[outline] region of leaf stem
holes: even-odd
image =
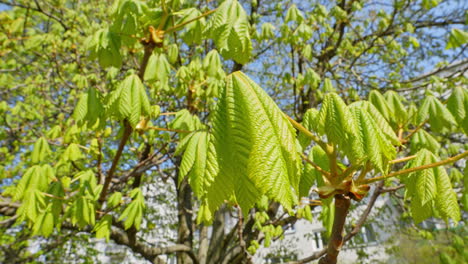
[[[424,121],[417,126],[413,131],[404,138],[404,141],[406,141],[411,138],[414,134],[424,126],[428,120],[426,120]]]
[[[179,133],[190,133],[194,131],[180,130],[176,129],[172,129],[157,127],[147,127],[147,129],[162,131],[174,132]]]
[[[303,126],[299,123],[289,116],[285,114],[286,117],[289,121],[297,130],[313,140],[315,142],[328,154],[332,153],[333,151],[333,149],[331,147],[321,140],[320,139],[320,138],[313,134]]]
[[[165,33],[170,33],[174,32],[178,30],[186,25],[198,20],[211,14],[215,12],[218,9],[212,9],[214,10],[210,10],[192,19],[186,21],[180,24],[174,26],[168,29]]]
[[[451,163],[452,163],[461,159],[468,156],[468,151],[466,151],[460,154],[446,159],[441,161],[416,167],[410,168],[385,175],[365,180],[364,180],[359,184],[367,184],[371,183],[388,178],[389,178],[409,173],[422,170],[436,167]]]
[[[307,156],[302,153],[300,153],[302,159],[314,167],[314,168],[325,176],[326,176],[328,180],[330,177],[330,173],[324,170],[318,165],[309,159],[308,160]]]
[[[388,163],[390,164],[394,164],[403,162],[414,159],[415,157],[416,159],[416,155],[413,155],[409,156],[393,160],[389,161]]]

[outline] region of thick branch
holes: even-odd
[[[343,244],[343,235],[344,227],[346,219],[351,203],[350,197],[343,195],[335,195],[335,216],[332,231],[328,245],[327,252],[325,256],[320,259],[319,264],[337,264],[337,258]]]

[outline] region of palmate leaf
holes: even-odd
[[[441,147],[439,142],[430,134],[424,130],[419,130],[419,131],[415,133],[412,137],[410,142],[411,144],[411,153],[415,153],[424,148],[434,153],[437,153]]]
[[[195,132],[184,138],[178,146],[176,153],[179,153],[183,147],[185,150],[180,167],[179,178],[179,184],[187,175],[189,183],[192,187],[196,195],[201,198],[205,195],[207,189],[210,185],[217,172],[217,170],[212,171],[208,166],[217,167],[217,164],[212,152],[208,153],[211,143],[211,136],[208,132],[204,131],[202,132]]]
[[[388,122],[392,121],[394,118],[394,114],[387,102],[386,100],[381,93],[375,90],[372,90],[369,94],[368,100],[372,103],[372,104]]]
[[[115,91],[111,93],[108,99],[108,104],[110,107],[111,114],[120,119],[127,119],[134,128],[139,123],[141,116],[149,116],[151,112],[151,109],[145,88],[139,77],[135,74],[132,73],[123,80]]]
[[[251,56],[252,46],[249,30],[250,26],[246,12],[237,0],[225,0],[218,8],[206,25],[206,32],[211,39],[213,39],[222,56],[226,59],[232,59],[239,63],[244,64],[248,62]]]
[[[278,201],[287,209],[291,209],[292,205],[297,202],[297,194],[299,179],[300,159],[297,153],[294,130],[282,112],[269,96],[257,85],[244,74],[240,72],[235,72],[227,77],[227,84],[221,95],[213,120],[213,138],[214,148],[208,152],[211,153],[214,149],[218,161],[219,171],[207,193],[208,202],[211,209],[215,209],[225,200],[229,200],[232,195],[245,213],[249,211],[261,196],[265,194],[271,199]]]
[[[121,41],[121,37],[116,33],[112,32],[108,29],[101,29],[92,36],[87,41],[91,59],[98,58],[100,65],[105,68],[112,66],[118,68],[120,68],[122,64],[122,57],[120,53]]]
[[[91,127],[103,117],[104,113],[104,107],[102,103],[101,97],[99,93],[95,88],[91,87],[86,93],[83,93],[78,102],[73,113],[73,117],[79,124],[84,123]]]
[[[96,224],[93,230],[94,231],[96,232],[96,238],[105,238],[107,243],[109,241],[110,237],[112,222],[112,216],[108,214],[104,216],[96,223]]]
[[[394,91],[389,90],[384,95],[390,110],[393,115],[394,119],[393,122],[394,122],[399,126],[403,126],[408,120],[408,114],[406,109],[402,102],[403,98]]]
[[[420,123],[428,120],[432,130],[437,132],[441,132],[446,129],[457,123],[452,115],[447,109],[436,97],[432,95],[427,95],[423,101],[419,109],[418,118],[418,122]]]
[[[320,134],[325,134],[329,142],[342,147],[346,146],[350,141],[349,135],[352,134],[353,131],[350,113],[345,103],[338,94],[334,93],[329,93],[324,96],[323,103],[318,115],[318,125],[317,129]]]
[[[187,45],[200,44],[203,38],[203,28],[206,28],[205,23],[206,25],[205,18],[202,18],[186,25],[185,30],[182,34],[182,38]],[[183,16],[178,20],[176,24],[182,24],[197,17],[201,15],[201,13],[198,9],[194,8],[188,8],[179,11]]]
[[[132,201],[125,209],[118,220],[121,221],[125,219],[124,226],[126,230],[133,226],[139,231],[143,217],[143,213],[146,207],[144,201],[144,197],[140,189],[136,188],[131,191],[130,196],[132,197]]]
[[[303,117],[303,119],[301,123],[306,129],[312,132],[313,131],[317,131],[318,117],[319,110],[312,108],[307,110]],[[299,133],[298,138],[299,142],[303,148],[307,147],[310,143],[311,141],[310,137],[307,136],[303,133]]]
[[[31,162],[34,163],[39,163],[43,161],[51,152],[49,145],[47,141],[44,137],[42,137],[38,139],[34,145],[33,151],[31,155]]]
[[[382,173],[386,171],[387,162],[396,156],[396,151],[391,142],[369,113],[365,109],[366,104],[359,102],[351,104],[349,108],[351,113],[354,131],[350,136],[352,142],[347,154],[353,162],[360,162],[357,164],[363,164],[368,160],[376,169]],[[385,127],[384,123],[380,124]]]
[[[153,81],[159,81],[163,83],[167,83],[170,71],[170,65],[165,55],[161,53],[162,54],[153,53],[150,57],[148,61],[147,67],[144,74],[144,80]]]
[[[405,180],[407,188],[405,197],[411,199],[411,211],[416,222],[420,222],[429,217],[435,215],[439,215],[447,221],[450,217],[455,223],[459,221],[461,217],[456,195],[452,188],[449,176],[444,168],[442,166],[431,168],[410,173]],[[426,149],[422,149],[417,153],[417,157],[407,164],[406,168],[410,168],[438,162],[438,158],[432,153]]]
[[[13,201],[21,200],[27,194],[35,190],[43,192],[47,190],[49,184],[55,177],[55,173],[53,169],[50,165],[46,164],[41,166],[37,165],[31,167],[27,169],[25,173],[17,184],[15,192],[13,196]]]
[[[468,132],[468,89],[460,87],[456,87],[449,98],[447,102],[447,108],[451,113],[454,117],[458,124],[460,128],[462,128],[466,135]]]

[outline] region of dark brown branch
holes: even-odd
[[[336,264],[338,255],[344,242],[343,239],[343,232],[345,223],[351,203],[350,197],[343,195],[335,195],[335,216],[333,224],[332,231],[328,245],[326,255],[319,260],[319,264]]]
[[[130,124],[127,120],[124,120],[124,130],[123,135],[119,144],[118,149],[115,156],[114,157],[111,167],[105,179],[105,180],[102,191],[99,200],[102,206],[106,198],[108,188],[109,188],[112,178],[115,172],[124,148],[133,130]]]

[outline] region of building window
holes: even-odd
[[[291,234],[296,232],[295,225],[296,224],[290,223],[288,224],[283,226],[284,234]]]
[[[373,243],[377,241],[377,237],[372,225],[366,225],[362,227],[361,226],[361,230],[356,236],[355,235],[351,241],[350,246],[354,246],[365,245]]]
[[[320,250],[328,243],[326,237],[325,231],[316,231],[314,232],[313,233],[313,238],[312,236],[314,243],[313,241],[314,250],[318,251],[319,250]]]

